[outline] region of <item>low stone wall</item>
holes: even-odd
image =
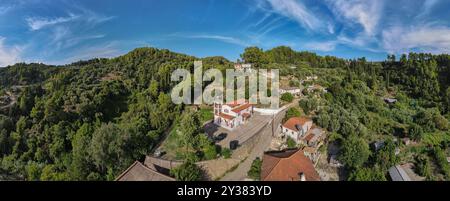
[[[248,157],[254,147],[259,141],[262,135],[260,133],[264,131],[270,125],[271,121],[259,129],[253,136],[241,143],[237,149],[233,151],[231,158],[227,159],[223,158],[213,159],[215,160],[202,161],[195,163],[204,170],[207,175],[205,179],[212,180],[216,180],[223,176],[231,169],[235,167]],[[157,158],[151,156],[147,156],[145,161],[145,165],[149,166],[156,165],[169,169],[175,168],[183,162],[181,161],[174,161]]]
[[[254,111],[258,112],[262,115],[275,115],[287,108],[287,106],[284,106],[284,107],[277,109],[260,108],[254,108]]]
[[[264,125],[257,133],[245,141],[241,143],[237,149],[233,151],[231,158],[227,159],[221,158],[213,160],[198,162],[197,165],[201,166],[206,172],[208,174],[209,180],[216,180],[223,176],[230,170],[238,165],[248,157],[254,147],[259,141],[261,137],[260,132],[263,132],[267,128],[269,124]]]

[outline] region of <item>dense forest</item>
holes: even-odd
[[[42,64],[18,64],[0,69],[0,96],[9,91],[17,91],[17,104],[1,110],[0,119],[0,178],[24,180],[112,180],[132,163],[150,153],[172,125],[187,113],[183,105],[174,105],[170,98],[170,90],[176,83],[170,82],[170,73],[179,67],[193,71],[195,57],[153,48],[139,48],[123,56],[110,59],[96,59],[78,62],[64,66],[50,66]],[[256,68],[279,68],[282,76],[294,76],[301,79],[310,74],[319,74],[321,83],[331,91],[319,97],[310,96],[299,104],[305,113],[313,116],[316,123],[331,133],[330,139],[340,145],[340,159],[349,173],[349,180],[386,180],[385,174],[388,168],[401,160],[413,160],[419,169],[420,174],[431,180],[450,179],[450,166],[444,161],[450,140],[449,126],[450,112],[450,55],[412,54],[401,56],[398,60],[391,54],[384,62],[369,62],[364,58],[347,60],[329,56],[321,56],[308,52],[298,52],[286,47],[278,47],[265,51],[257,47],[248,47],[241,56],[242,60],[254,64]],[[394,153],[401,137],[409,137],[421,144],[411,149],[408,156],[398,156]],[[222,70],[233,67],[233,63],[222,57],[201,58],[205,69],[214,67]],[[382,150],[376,151],[370,149],[368,144],[383,138],[387,142]],[[398,100],[395,104],[386,104],[382,98],[394,98]],[[434,174],[431,170],[437,170],[440,174]]]

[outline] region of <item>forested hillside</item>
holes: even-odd
[[[0,69],[0,95],[10,92],[17,94],[17,104],[1,110],[0,119],[0,178],[27,180],[111,180],[136,160],[141,159],[152,150],[172,124],[184,111],[184,106],[171,104],[170,90],[176,83],[170,82],[170,73],[177,68],[193,70],[195,57],[152,48],[140,48],[120,57],[109,59],[95,59],[62,66],[49,66],[41,64],[18,64]],[[307,103],[300,104],[314,113],[316,122],[332,133],[332,137],[341,147],[341,158],[350,174],[350,180],[384,180],[385,169],[403,159],[392,155],[394,145],[388,144],[383,152],[372,152],[367,145],[375,140],[407,136],[419,141],[424,141],[423,146],[411,151],[414,162],[425,165],[424,176],[435,179],[426,167],[432,159],[447,180],[450,176],[450,168],[441,161],[450,142],[449,125],[450,113],[450,55],[413,54],[405,55],[398,60],[391,56],[384,62],[368,62],[364,58],[349,60],[328,56],[324,57],[308,52],[297,52],[287,47],[278,47],[267,51],[251,46],[241,55],[242,59],[253,64],[258,68],[280,68],[282,75],[291,75],[300,79],[309,74],[320,74],[322,83],[331,92],[324,95],[315,104]],[[232,68],[233,63],[222,57],[202,58],[205,69],[214,67],[221,69]],[[393,105],[387,105],[382,99],[387,97],[395,98],[399,101]]]
[[[346,179],[361,181],[383,181],[388,180],[388,169],[395,165],[409,163],[414,164],[414,172],[428,180],[450,180],[450,167],[446,157],[450,157],[450,124],[450,55],[443,54],[439,55],[411,53],[397,58],[390,54],[384,62],[369,62],[364,58],[347,60],[329,56],[322,57],[310,52],[297,52],[288,47],[279,47],[265,51],[257,47],[249,47],[241,56],[246,62],[250,62],[261,68],[280,68],[282,76],[288,76],[302,80],[307,76],[315,75],[319,77],[318,82],[328,89],[328,93],[318,95],[305,93],[306,98],[300,101],[299,105],[303,110],[304,114],[313,117],[316,124],[329,131],[328,142],[336,144],[339,148],[339,160],[345,165]],[[381,142],[385,145],[380,149],[374,149],[373,145]],[[413,143],[408,143],[403,139],[411,139]],[[394,101],[389,104],[386,100]]]
[[[18,179],[39,180],[101,180],[112,179],[135,160],[144,156],[156,143],[163,132],[170,126],[172,121],[181,113],[183,107],[173,105],[170,99],[169,91],[173,84],[169,80],[171,71],[177,68],[193,68],[194,57],[173,53],[166,50],[144,48],[135,50],[126,55],[112,59],[97,59],[56,67],[37,64],[20,64],[0,69],[3,92],[9,90],[11,86],[20,86],[17,105],[2,112],[0,119],[1,134],[0,139],[1,173]]]

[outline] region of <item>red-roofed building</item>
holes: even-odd
[[[282,125],[281,126],[282,134],[289,137],[293,139],[298,143],[300,143],[302,139],[306,136],[307,132],[312,128],[313,122],[311,119],[300,117],[292,117]]]
[[[263,157],[263,161],[261,169],[261,180],[264,181],[320,181],[320,177],[315,169],[313,164],[309,158],[305,156],[302,150],[286,150],[288,151],[276,152],[269,152],[265,153]]]
[[[244,64],[238,63],[234,65],[235,69],[235,70],[240,71],[247,72],[251,72],[252,68],[252,65],[250,64]]]
[[[232,130],[243,124],[247,123],[253,114],[254,113],[253,109],[253,105],[246,100],[239,100],[224,104],[214,104],[214,123],[228,130]]]

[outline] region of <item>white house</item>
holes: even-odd
[[[308,93],[315,92],[313,91],[317,91],[321,92],[326,93],[328,92],[326,88],[320,85],[316,84],[309,86],[307,88]]]
[[[234,101],[230,103],[224,104],[214,104],[214,123],[228,130],[232,130],[243,124],[247,123],[250,118],[254,112],[254,106],[246,100],[239,101]]]
[[[296,87],[288,87],[284,88],[280,88],[280,94],[290,93],[291,94],[295,96],[300,96],[302,92],[300,88]]]
[[[234,65],[235,70],[242,70],[244,72],[251,72],[252,68],[252,65],[250,64],[244,64],[238,63]]]
[[[296,141],[298,143],[300,143],[302,139],[306,136],[306,134],[311,128],[313,124],[313,121],[309,119],[300,117],[292,117],[281,126],[283,136],[284,135],[290,137]]]
[[[318,76],[307,76],[306,79],[306,81],[311,81],[319,79],[318,78]]]

